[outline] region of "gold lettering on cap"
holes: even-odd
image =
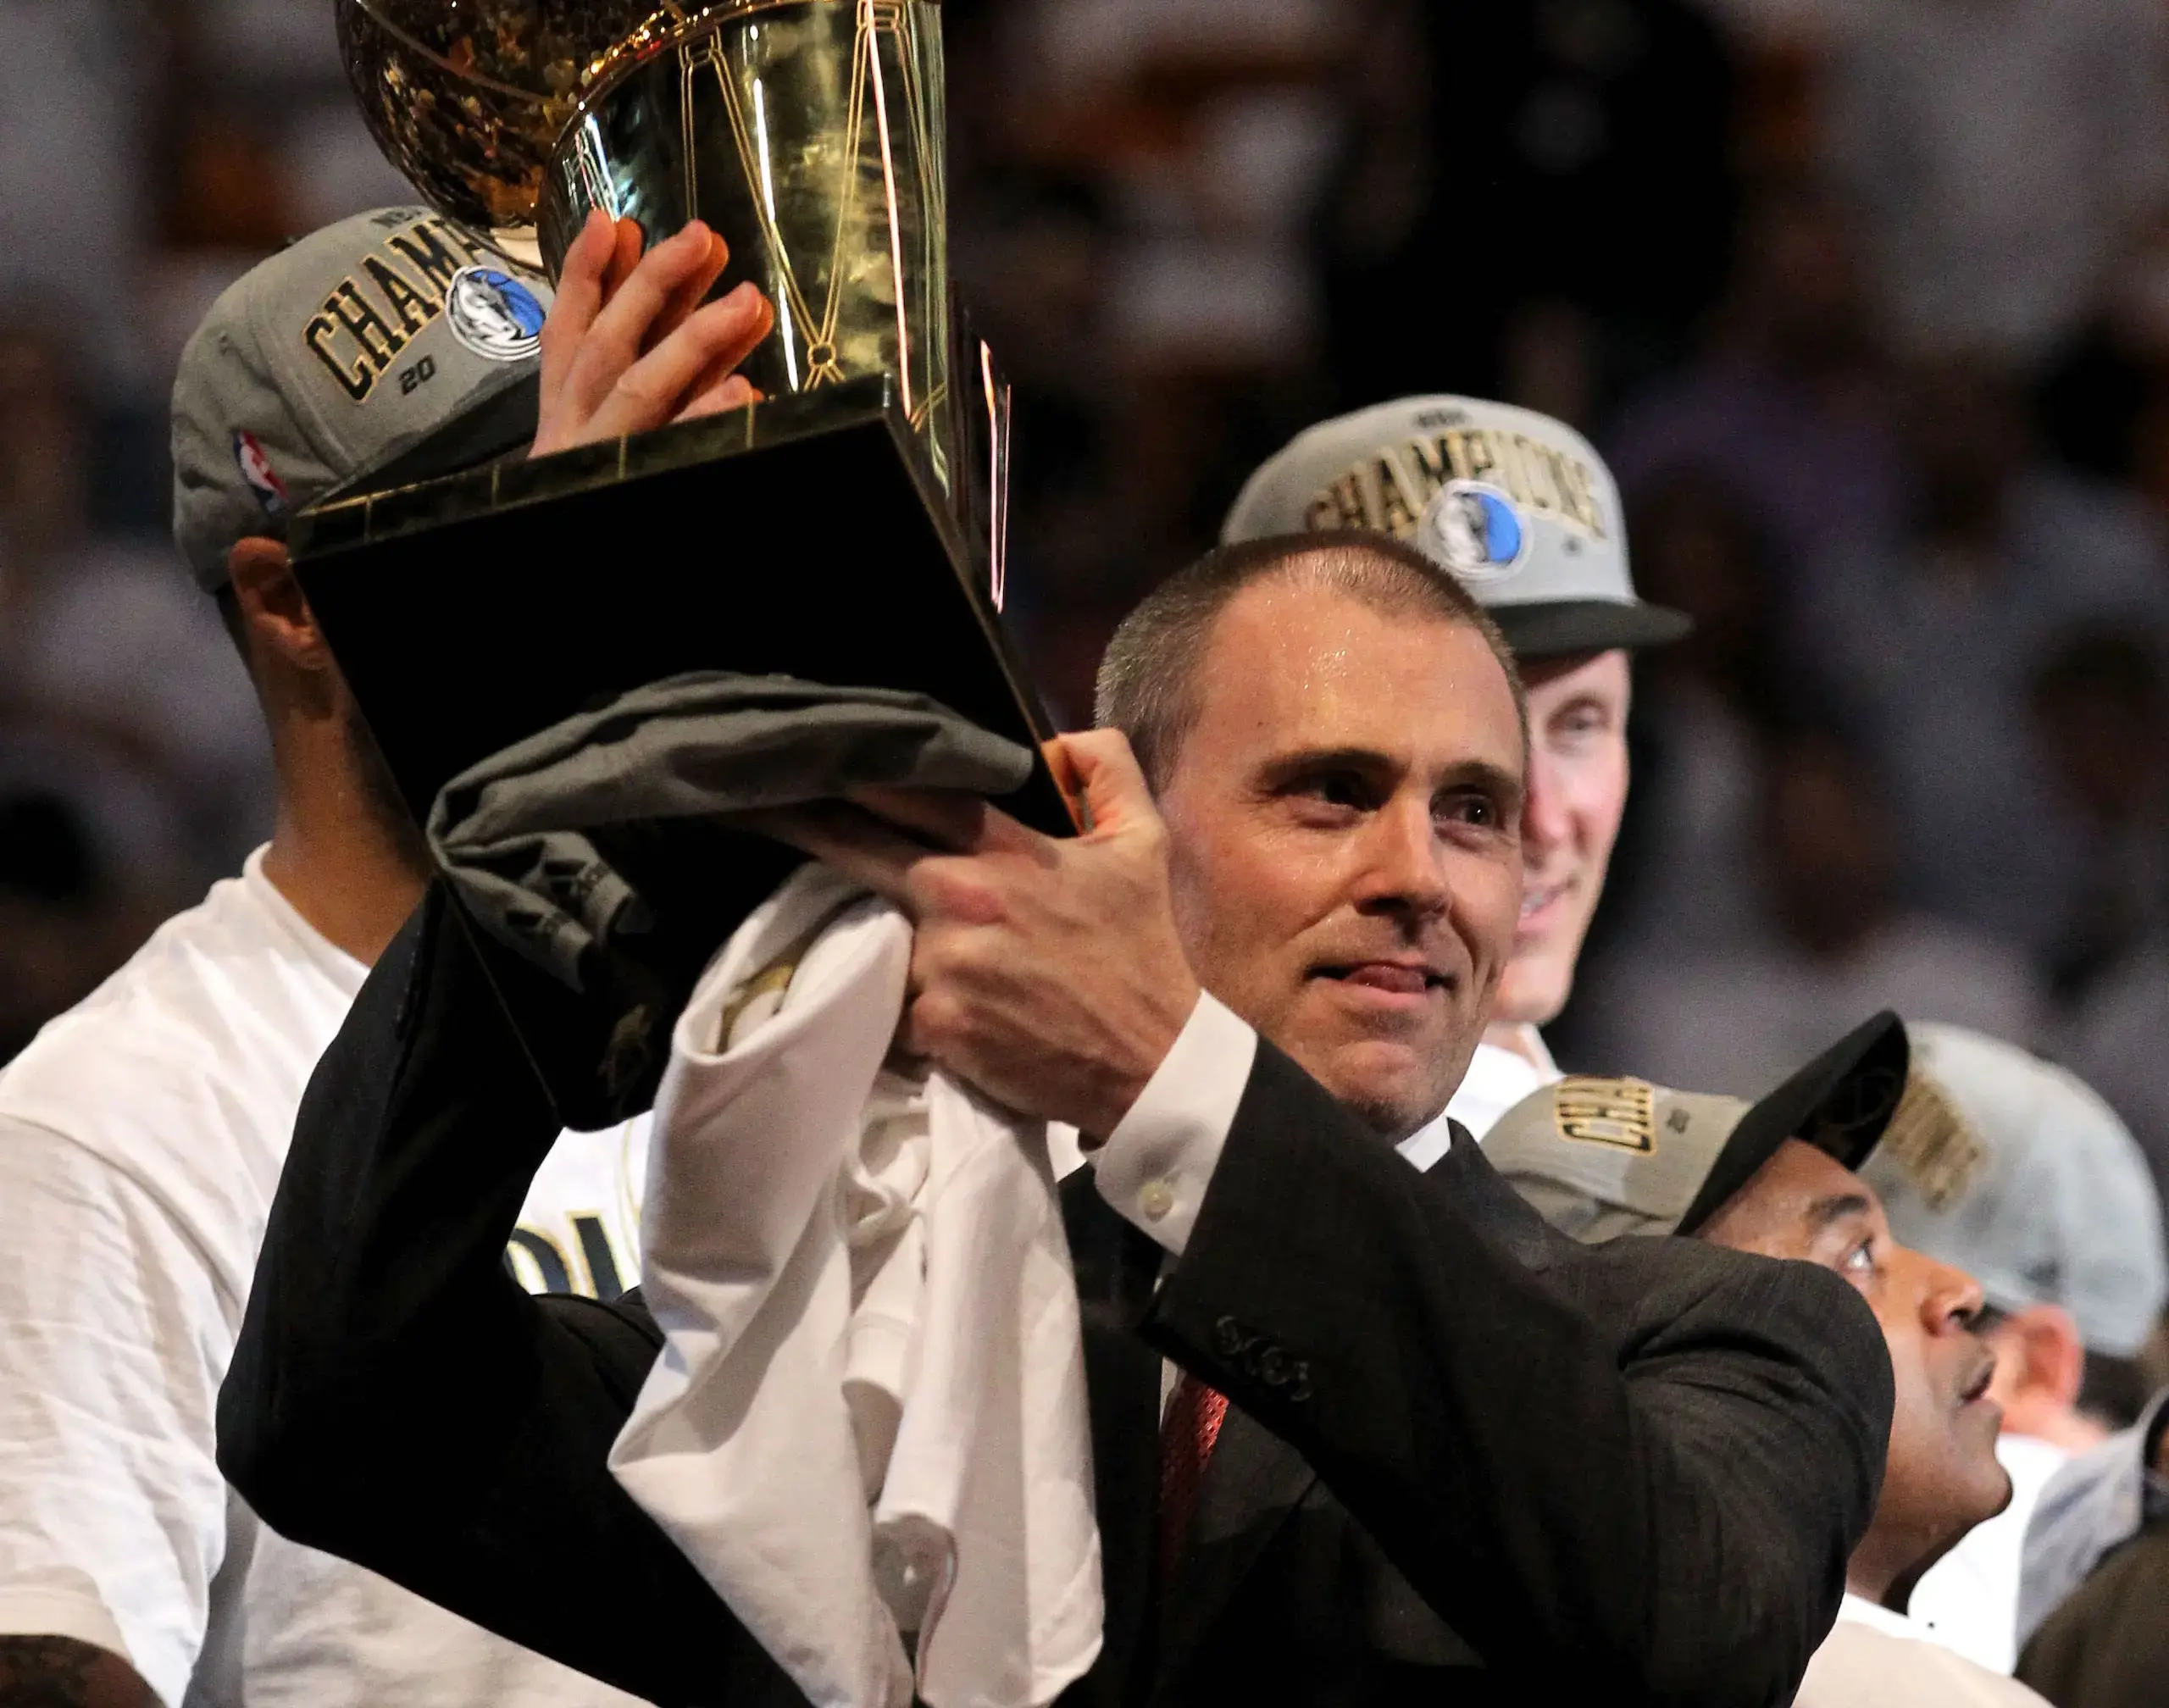
[[[1452,477],[1451,460],[1444,435],[1408,441],[1403,450],[1417,474],[1422,489],[1423,500],[1426,505]]]
[[[331,347],[338,331],[338,324],[327,313],[320,313],[309,322],[304,332],[305,343],[357,403],[367,400],[378,380],[378,370],[364,359],[351,369]]]
[[[1525,507],[1528,504],[1528,486],[1524,468],[1524,453],[1528,442],[1519,435],[1499,430],[1492,435],[1500,474],[1500,483],[1516,502]]]
[[[1458,428],[1398,441],[1353,465],[1317,494],[1305,508],[1303,525],[1307,532],[1351,529],[1388,532],[1402,540],[1413,538],[1423,516],[1443,487],[1451,481],[1482,481],[1496,486],[1532,513],[1556,518],[1600,541],[1608,537],[1594,495],[1596,482],[1589,465],[1548,442],[1501,429]]]
[[[373,367],[381,373],[406,347],[407,338],[393,327],[363,294],[352,277],[343,280],[325,302],[325,311],[335,317],[352,335]]]
[[[408,337],[421,331],[441,312],[443,299],[441,293],[434,302],[394,267],[375,255],[364,259],[364,268],[400,320],[401,325]]]
[[[1584,496],[1586,482],[1586,469],[1564,452],[1554,452],[1551,463],[1555,486],[1559,495],[1562,513],[1594,533],[1593,519],[1588,512]]]
[[[1568,475],[1573,500],[1578,519],[1595,539],[1603,540],[1608,537],[1600,510],[1595,499],[1595,480],[1589,466],[1578,459],[1562,458],[1562,464]]]
[[[460,269],[462,263],[444,244],[439,231],[449,233],[452,229],[437,221],[424,221],[406,231],[392,235],[388,244],[414,265],[441,298],[448,291],[452,280]]]
[[[1356,471],[1351,470],[1323,491],[1306,510],[1305,523],[1306,531],[1330,531],[1343,529],[1363,529],[1372,526],[1365,509],[1364,495]]]
[[[1556,456],[1549,446],[1524,437],[1518,441],[1523,474],[1528,494],[1528,502],[1532,509],[1545,514],[1563,514],[1567,508],[1562,499]]]
[[[1917,1067],[1909,1075],[1905,1091],[1885,1129],[1878,1148],[1892,1158],[1928,1206],[1942,1211],[1961,1197],[1989,1161],[1987,1148],[1961,1110],[1932,1075]]]
[[[1406,540],[1413,535],[1424,504],[1408,490],[1396,461],[1384,454],[1373,461],[1372,474],[1379,495],[1379,522],[1381,528],[1398,539]]]
[[[1654,1086],[1638,1079],[1573,1076],[1562,1080],[1553,1090],[1554,1126],[1561,1137],[1574,1141],[1602,1144],[1645,1154],[1654,1151]]]

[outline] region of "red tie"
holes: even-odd
[[[1187,1372],[1180,1379],[1162,1426],[1159,1530],[1161,1582],[1169,1582],[1184,1552],[1207,1468],[1228,1408],[1227,1397]]]

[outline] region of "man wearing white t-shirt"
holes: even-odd
[[[1532,746],[1522,830],[1525,887],[1516,943],[1485,1034],[1446,1113],[1481,1139],[1505,1111],[1560,1076],[1539,1029],[1564,1008],[1620,829],[1628,785],[1627,733],[1632,652],[1680,638],[1689,626],[1684,615],[1639,602],[1633,589],[1617,485],[1596,451],[1573,429],[1534,412],[1484,400],[1444,396],[1400,399],[1309,428],[1255,473],[1234,505],[1222,532],[1224,543],[1313,530],[1356,527],[1387,533],[1413,546],[1463,584],[1503,631],[1520,665],[1527,690]]]
[[[568,258],[563,303],[537,347],[510,351],[461,324],[461,277],[473,273],[539,315],[546,289],[444,219],[410,208],[358,216],[292,246],[225,294],[185,353],[174,399],[176,541],[243,651],[269,727],[280,794],[274,840],[0,1073],[0,1195],[10,1226],[0,1249],[0,1708],[524,1704],[604,1708],[630,1699],[460,1621],[358,1568],[287,1543],[259,1524],[219,1476],[214,1413],[302,1089],[369,970],[421,896],[428,863],[292,576],[281,537],[292,512],[361,474],[403,480],[520,448],[556,449],[744,402],[749,391],[729,370],[767,328],[765,304],[739,297],[685,314],[722,268],[721,244],[696,225],[615,282],[636,251],[600,220]],[[613,1295],[635,1277],[641,1130],[564,1136],[538,1177],[506,1261],[529,1286]]]

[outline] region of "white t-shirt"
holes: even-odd
[[[358,1567],[289,1543],[262,1526],[221,1479],[214,1458],[216,1394],[230,1358],[274,1191],[306,1081],[359,990],[366,969],[313,931],[263,875],[260,852],[197,907],[171,920],[101,990],[47,1028],[0,1076],[0,1196],[9,1225],[0,1250],[0,1633],[69,1636],[125,1656],[164,1703],[256,1708],[469,1708],[499,1703],[556,1708],[622,1708],[630,1698],[496,1639]],[[636,1214],[625,1182],[642,1178],[644,1130],[562,1139],[529,1197],[514,1273],[592,1291],[601,1273],[636,1279]]]
[[[1811,1660],[1794,1708],[2049,1708],[2039,1694],[2015,1680],[1989,1671],[1939,1644],[1916,1622],[1850,1593],[1844,1597],[1836,1625]]]

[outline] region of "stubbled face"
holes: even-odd
[[[1631,683],[1628,655],[1616,650],[1595,656],[1531,663],[1523,671],[1532,729],[1527,798],[1521,824],[1524,877],[1521,918],[1494,1017],[1500,1021],[1541,1025],[1558,1015],[1571,991],[1576,964],[1600,896],[1625,806],[1629,780],[1626,729]]]
[[[1506,673],[1477,632],[1417,611],[1386,615],[1338,591],[1275,579],[1244,589],[1217,619],[1195,685],[1200,711],[1162,782],[1159,801],[1169,828],[1177,918],[1200,981],[1386,1136],[1403,1137],[1436,1117],[1462,1079],[1506,968],[1523,890],[1518,833],[1524,760],[1519,720]]]
[[[1894,1370],[1896,1400],[1883,1492],[1866,1548],[1877,1547],[1900,1572],[1930,1562],[1972,1528],[2002,1510],[2011,1496],[2011,1481],[1994,1453],[2002,1412],[1989,1394],[1994,1356],[1970,1327],[1983,1300],[1972,1278],[1894,1242],[1872,1189],[1827,1154],[1799,1140],[1789,1140],[1703,1229],[1701,1238],[1745,1250],[1818,1263],[1845,1277],[1868,1301],[1883,1330]]]

